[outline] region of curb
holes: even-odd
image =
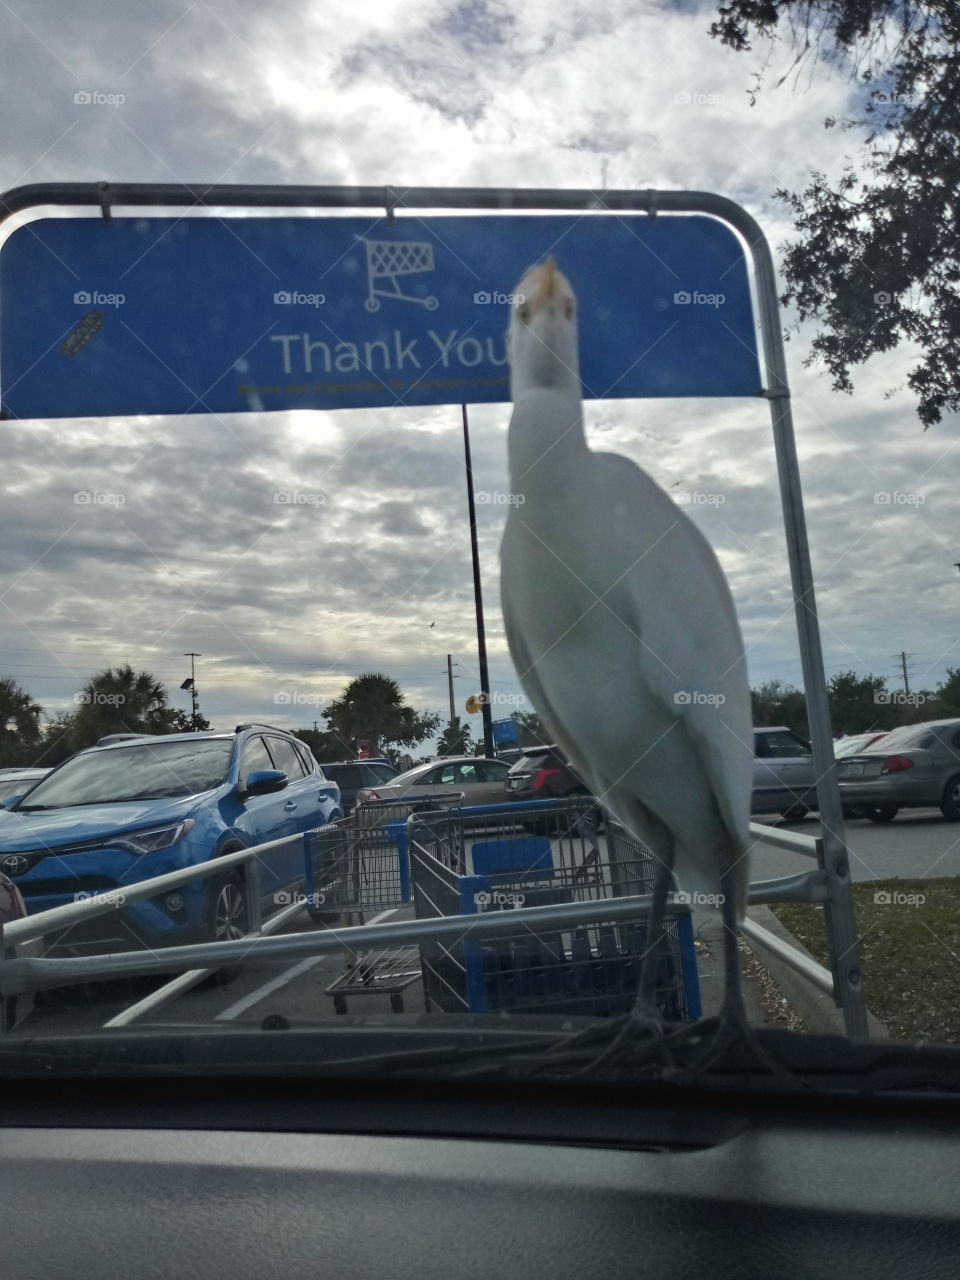
[[[814,987],[792,968],[755,939],[743,934],[743,939],[762,963],[793,1009],[801,1018],[810,1032],[820,1034],[846,1035],[842,1010],[835,1003],[831,996]],[[767,905],[749,907],[747,917],[811,959],[816,960],[808,950],[783,924]],[[890,1039],[890,1031],[867,1009],[868,1034],[870,1038]]]

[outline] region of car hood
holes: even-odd
[[[84,843],[128,829],[173,822],[187,816],[202,797],[192,796],[173,799],[144,800],[69,807],[47,811],[27,812],[0,810],[0,852],[19,851],[41,846]]]

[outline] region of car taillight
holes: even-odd
[[[377,800],[381,799],[379,793],[371,789],[366,792],[365,798],[368,800]]]
[[[894,755],[886,758],[881,769],[881,774],[886,774],[900,772],[910,769],[914,766],[914,761],[902,755]]]
[[[539,789],[547,786],[547,779],[560,773],[560,770],[556,768],[544,768],[537,771],[533,778],[532,785],[532,789]]]

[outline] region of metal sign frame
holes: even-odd
[[[215,210],[227,208],[384,210],[388,220],[399,210],[574,212],[621,214],[708,214],[727,224],[745,242],[753,270],[761,333],[762,397],[769,400],[808,717],[815,765],[831,931],[837,944],[834,962],[836,991],[848,1035],[867,1036],[868,1030],[852,900],[849,862],[835,762],[823,657],[786,366],[773,259],[765,235],[754,218],[736,202],[711,192],[639,190],[605,191],[549,189],[345,187],[224,184],[205,185],[100,182],[32,184],[12,189],[0,197],[0,224],[17,213],[45,206],[98,209],[108,223],[114,208],[175,208]]]

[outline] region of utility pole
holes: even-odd
[[[190,651],[182,656],[191,656],[191,676],[189,682],[185,681],[181,688],[182,690],[188,686],[191,694],[192,708],[192,726],[195,730],[198,724],[199,715],[198,694],[195,677],[195,658],[202,656],[199,652]]]
[[[901,651],[900,657],[904,686],[905,694],[909,695],[910,691],[909,688],[907,668],[907,656],[905,651]]]
[[[478,549],[472,465],[469,436],[467,405],[461,404],[462,414],[468,502],[477,626],[479,674],[483,699],[482,709],[484,745],[484,753],[489,757],[494,755],[491,705],[485,636],[482,593]]]

